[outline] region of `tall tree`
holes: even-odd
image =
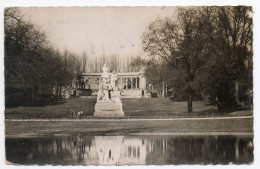
[[[200,76],[201,79],[200,86],[205,94],[210,96],[211,101],[218,100],[220,108],[236,106],[239,101],[239,96],[244,94],[246,89],[252,89],[252,72],[253,68],[252,57],[252,40],[253,42],[252,33],[252,19],[251,15],[252,11],[251,7],[239,6],[234,7],[205,7],[203,10],[204,29],[210,42],[207,48],[212,50],[211,56],[207,58],[206,63],[199,73],[205,76]]]
[[[209,54],[207,50],[206,51],[204,47],[207,42],[207,39],[203,31],[203,24],[200,18],[200,11],[192,8],[188,9],[178,9],[177,18],[165,18],[163,19],[159,18],[150,24],[147,31],[142,35],[143,41],[143,47],[144,51],[149,53],[152,56],[158,56],[165,60],[172,68],[173,72],[172,76],[174,76],[176,84],[181,84],[176,87],[183,93],[188,100],[188,112],[192,112],[192,100],[196,94],[195,83],[197,72],[204,62],[203,57]]]
[[[6,8],[5,11],[4,24],[5,22],[5,75],[6,83],[16,81],[16,84],[20,84],[32,86],[34,93],[37,93],[39,88],[39,82],[41,77],[40,68],[41,62],[43,58],[41,54],[42,50],[47,44],[47,42],[45,34],[39,30],[35,28],[35,26],[21,17],[21,15],[16,8]]]
[[[5,11],[4,25],[5,31],[5,78],[6,88],[30,88],[34,92],[32,93],[33,97],[42,94],[51,94],[54,86],[57,86],[58,90],[61,91],[61,87],[69,86],[75,76],[75,72],[81,73],[82,66],[81,63],[76,55],[66,51],[62,54],[58,51],[53,49],[48,41],[44,32],[37,28],[31,23],[23,18],[22,15],[16,8],[6,8]],[[6,97],[13,93],[6,93]],[[60,96],[61,92],[56,94]]]
[[[143,42],[143,50],[153,56],[157,56],[162,58],[172,67],[174,80],[174,85],[176,89],[186,95],[188,99],[188,112],[192,112],[192,100],[197,93],[202,91],[210,94],[213,101],[217,98],[219,102],[222,102],[224,107],[235,106],[239,96],[240,86],[245,85],[244,89],[252,88],[252,33],[252,7],[237,6],[235,7],[210,7],[178,8],[176,15],[172,18],[159,18],[150,24],[147,30],[142,36]]]
[[[137,71],[144,70],[147,83],[152,85],[151,88],[148,88],[148,91],[152,93],[156,93],[159,92],[163,98],[165,93],[166,87],[166,85],[171,85],[172,79],[173,81],[171,74],[172,74],[171,69],[167,63],[163,60],[159,58],[155,59],[153,58],[148,60],[140,57],[137,57],[133,59],[131,64],[132,70]]]
[[[82,72],[86,72],[86,68],[88,60],[88,57],[86,53],[84,52],[83,51],[82,58]]]
[[[222,57],[226,57],[225,61],[232,78],[234,84],[236,101],[239,102],[239,85],[247,84],[250,80],[248,78],[252,72],[252,60],[253,52],[252,48],[253,38],[253,33],[252,28],[253,30],[252,13],[252,7],[243,6],[231,7],[220,7],[218,12],[219,20],[218,34],[218,38],[221,43],[221,50],[217,50],[222,52]]]

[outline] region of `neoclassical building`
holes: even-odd
[[[121,94],[123,98],[138,98],[145,97],[147,96],[146,89],[146,79],[143,70],[139,72],[138,72],[117,73],[118,83],[119,88],[122,90],[122,94]],[[99,82],[101,75],[101,73],[83,73],[77,78],[81,80],[79,81],[81,82],[77,83],[77,87],[78,93],[84,93],[84,90],[92,91],[92,95],[96,95],[98,91],[99,86]]]

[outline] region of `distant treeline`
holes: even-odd
[[[132,62],[138,57],[136,56],[119,56],[118,54],[106,55],[98,56],[92,57],[94,56],[88,56],[85,51],[80,57],[82,58],[82,71],[85,72],[102,72],[102,68],[105,62],[111,71],[122,72],[136,72],[140,71],[141,67],[131,66]]]

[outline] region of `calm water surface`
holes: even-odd
[[[9,162],[20,164],[36,164],[43,165],[47,164],[58,165],[123,165],[145,164],[147,165],[158,164],[164,165],[171,164],[248,164],[253,162],[253,137],[247,136],[82,136],[77,136],[48,137],[32,138],[6,138],[6,157]]]

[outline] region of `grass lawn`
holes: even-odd
[[[252,110],[245,109],[235,110],[232,111],[219,113],[215,107],[211,106],[205,106],[202,101],[193,101],[193,113],[187,113],[187,102],[176,102],[172,101],[167,98],[152,98],[132,99],[128,99],[122,99],[123,106],[123,110],[125,113],[125,118],[166,118],[189,117],[197,117],[236,116],[248,116],[253,115]],[[81,118],[96,118],[93,117],[96,100],[95,98],[74,98],[39,106],[23,106],[5,109],[5,118],[8,119],[57,119],[66,118],[66,113],[69,108],[73,108],[78,111],[81,110],[84,112]]]

